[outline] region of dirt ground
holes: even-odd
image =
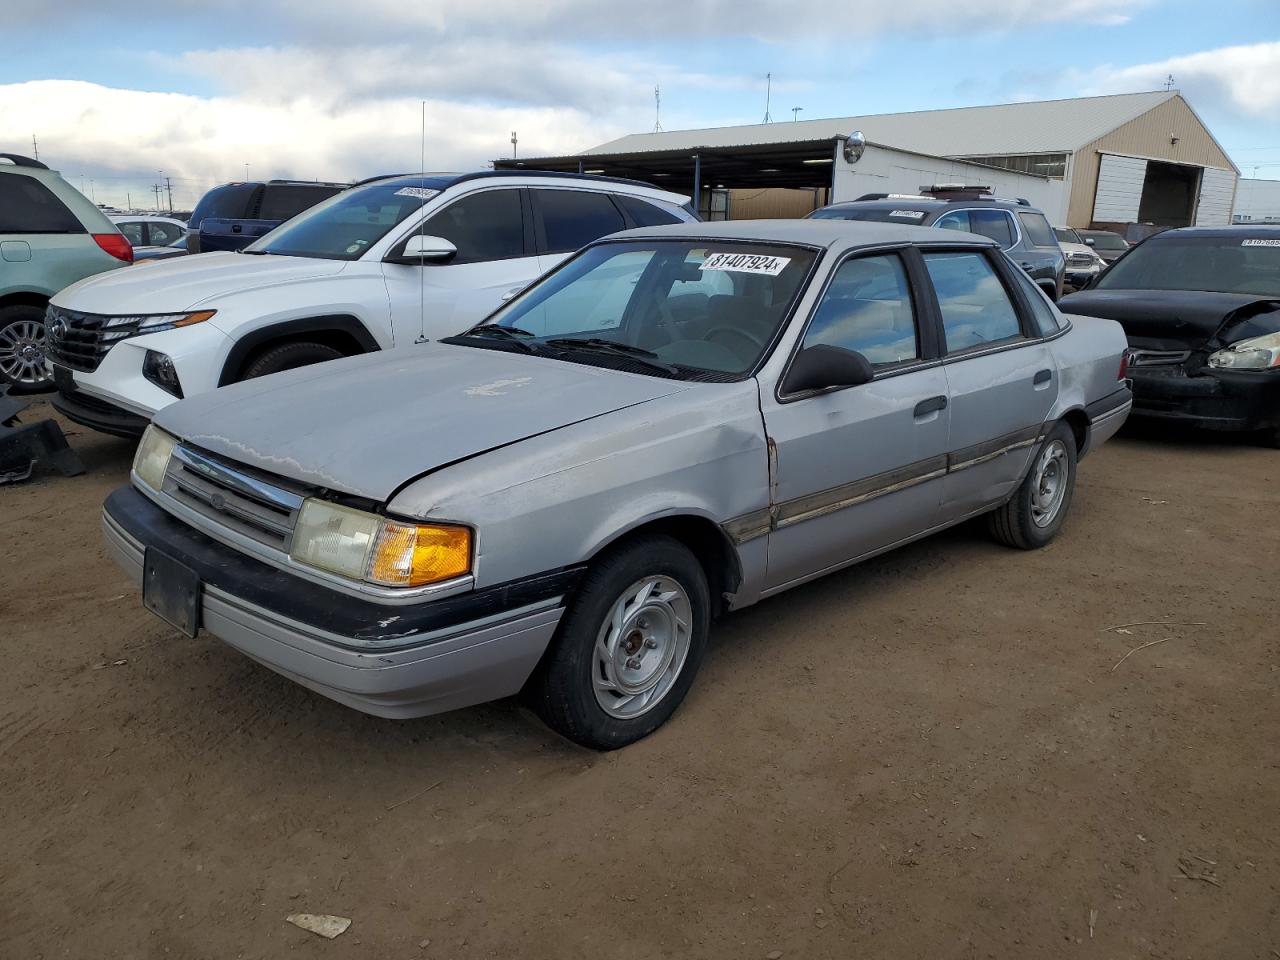
[[[606,756],[567,746],[510,701],[407,723],[367,718],[291,684],[207,637],[189,642],[155,619],[105,554],[98,529],[100,500],[125,479],[132,445],[75,428],[71,439],[92,471],[72,480],[41,471],[32,482],[0,491],[0,958],[37,958],[768,958],[1280,958],[1280,630],[1275,601],[1280,555],[1280,453],[1228,440],[1126,435],[1085,460],[1066,532],[1043,552],[1010,552],[967,525],[725,619],[689,699],[668,725],[643,743]],[[329,942],[284,922],[299,911],[352,917],[347,933]]]

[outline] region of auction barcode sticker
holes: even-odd
[[[912,219],[919,220],[924,218],[925,211],[899,210],[892,210],[889,215],[893,217]]]
[[[722,253],[712,253],[704,260],[700,267],[701,271],[730,271],[775,276],[779,275],[790,262],[790,258],[765,255]]]
[[[437,195],[439,191],[435,189],[420,187],[414,187],[410,186],[399,189],[395,192],[395,196],[401,196],[412,197],[424,200],[430,199]]]
[[[1280,239],[1243,239],[1242,246],[1280,247]]]

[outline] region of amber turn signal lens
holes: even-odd
[[[217,312],[213,310],[209,310],[191,313],[181,319],[174,322],[173,327],[184,327],[203,322],[211,318]]]
[[[367,580],[391,586],[421,586],[463,576],[471,570],[471,531],[466,527],[446,525],[417,525],[386,520],[371,553]]]

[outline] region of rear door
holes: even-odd
[[[620,208],[607,192],[557,188],[532,188],[529,192],[532,202],[535,235],[542,273],[551,270],[571,253],[606,235],[626,229],[627,224]]]
[[[872,362],[877,378],[863,385],[794,396],[762,394],[762,410],[775,458],[773,504],[775,529],[770,538],[765,590],[772,592],[887,547],[936,525],[946,463],[949,416],[945,375],[937,359],[936,340],[909,277],[920,283],[920,265],[913,250],[855,254],[837,267],[803,334],[802,346],[825,344],[861,352]]]
[[[64,287],[85,277],[124,264],[102,251],[76,214],[52,189],[35,177],[12,173],[0,173],[0,292],[19,291],[41,292],[51,296]],[[101,233],[114,229],[99,212],[92,212],[102,222]]]
[[[1058,393],[1058,375],[1052,353],[1031,312],[1008,259],[991,248],[925,249],[922,256],[942,328],[946,387],[950,402],[950,436],[948,446],[948,475],[943,486],[942,509],[947,520],[967,515],[1006,497],[1020,481]]]
[[[447,262],[408,265],[383,262],[382,267],[388,290],[392,322],[398,344],[415,338],[436,339],[461,332],[497,308],[509,294],[522,288],[538,276],[539,268],[527,215],[527,201],[520,187],[497,187],[470,191],[431,213],[420,227],[407,234],[391,252],[398,254],[408,236],[420,233],[447,239],[457,247],[457,254]]]

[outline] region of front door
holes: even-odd
[[[1031,317],[1022,317],[1010,284],[1016,280],[1011,271],[1004,277],[994,260],[994,251],[931,251],[923,254],[942,322],[946,358],[944,365],[951,411],[949,473],[944,485],[943,514],[953,520],[1005,499],[1020,483],[1059,389],[1055,360]]]
[[[414,232],[447,239],[457,247],[457,254],[447,262],[408,265],[383,262],[393,327],[398,344],[417,338],[432,340],[459,333],[500,306],[506,295],[527,285],[539,275],[540,268],[527,227],[520,188],[497,188],[468,193],[433,214]]]
[[[770,537],[765,593],[774,592],[917,534],[936,523],[946,461],[950,413],[945,373],[925,347],[905,262],[897,252],[852,257],[838,267],[803,336],[803,346],[826,344],[860,352],[872,362],[877,378],[859,386],[799,396],[762,396],[765,425],[774,454],[774,531]]]

